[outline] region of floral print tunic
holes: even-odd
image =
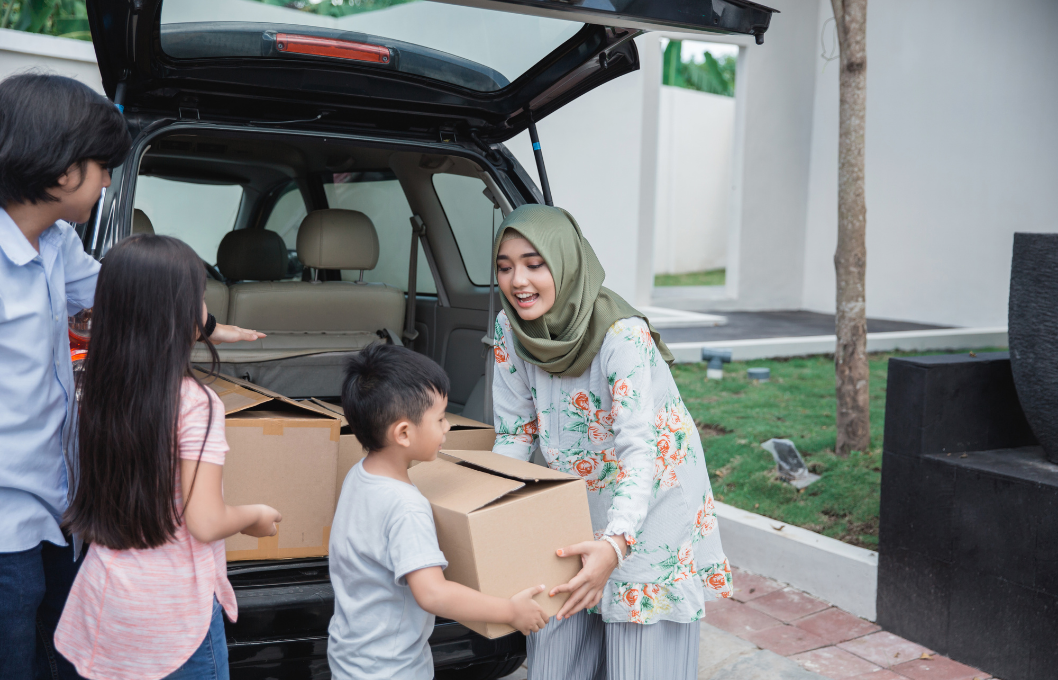
[[[597,539],[605,535],[624,535],[631,549],[622,567],[612,573],[598,607],[591,610],[601,614],[606,622],[652,623],[658,621],[691,622],[702,618],[704,602],[730,596],[732,589],[730,568],[720,543],[712,493],[699,433],[643,320],[635,317],[619,320],[607,331],[601,350],[581,377],[555,376],[517,357],[509,319],[501,310],[495,325],[494,417],[497,435],[494,452],[528,461],[537,448],[551,468],[579,476],[586,481],[593,530]]]

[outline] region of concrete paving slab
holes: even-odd
[[[698,679],[707,679],[716,676],[720,670],[737,662],[743,657],[757,653],[759,649],[756,645],[718,628],[702,623],[701,628],[699,652]]]
[[[826,680],[823,676],[804,669],[792,660],[769,651],[761,650],[742,657],[737,661],[720,669],[712,676],[699,675],[699,680]]]

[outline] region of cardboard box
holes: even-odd
[[[486,594],[507,598],[526,588],[543,583],[549,590],[572,579],[582,566],[579,556],[559,558],[555,551],[559,548],[593,538],[585,484],[582,479],[541,466],[485,451],[445,450],[437,460],[419,465],[408,471],[411,480],[432,505],[439,545],[449,563],[445,577]],[[460,621],[464,625],[489,639],[512,633],[514,629],[507,625]],[[556,614],[569,595],[549,597],[546,591],[535,597],[549,617]]]
[[[341,406],[313,398],[309,402],[338,418],[340,425],[340,430],[335,491],[335,501],[336,505],[340,495],[342,486],[349,471],[362,459],[366,456],[366,452],[356,437],[351,433],[348,423]]]
[[[492,451],[496,435],[492,426],[456,414],[446,414],[451,427],[446,436],[445,449],[480,451]]]
[[[334,488],[339,450],[339,422],[336,418],[248,382],[226,376],[211,379],[200,373],[199,377],[218,394],[225,407],[226,436],[230,449],[226,458],[224,474],[224,500],[231,505],[264,503],[276,508],[283,516],[276,536],[260,539],[240,534],[226,539],[227,561],[312,557],[327,555],[330,529],[336,507],[334,494],[320,494],[319,488]]]

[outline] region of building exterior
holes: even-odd
[[[639,305],[658,304],[695,310],[808,310],[833,313],[837,202],[838,66],[820,53],[833,44],[830,0],[769,0],[779,11],[760,47],[741,37],[718,36],[715,40],[740,46],[730,140],[710,148],[701,131],[710,123],[690,114],[677,93],[662,92],[660,34],[637,37],[642,69],[595,90],[538,123],[555,202],[575,215],[608,271],[607,285]],[[1001,7],[984,0],[891,0],[869,4],[866,181],[868,221],[867,307],[869,316],[956,326],[1004,326],[1013,232],[1058,230],[1058,127],[1058,44],[1049,37],[1058,27],[1058,5],[1048,0],[1012,0]],[[703,235],[672,232],[697,209],[689,196],[704,210],[724,208],[726,233],[708,237],[725,248],[726,286],[694,290],[652,288],[655,270],[687,270],[654,248],[703,249]],[[0,75],[39,65],[100,87],[89,44],[0,30]],[[245,0],[215,0],[208,4],[245,16],[272,8]],[[536,168],[527,134],[506,143],[531,174]],[[399,20],[400,6],[374,13],[382,23]],[[699,196],[684,167],[703,167]]]

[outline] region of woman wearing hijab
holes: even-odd
[[[537,447],[551,468],[580,476],[586,481],[595,540],[560,549],[560,556],[580,555],[583,569],[568,583],[554,588],[550,594],[571,593],[568,600],[547,628],[528,637],[529,679],[690,680],[697,677],[699,623],[706,602],[732,594],[730,569],[721,547],[704,453],[696,427],[679,394],[669,368],[674,359],[646,317],[602,284],[605,272],[573,217],[559,208],[528,204],[513,211],[502,223],[494,249],[503,309],[495,324],[496,360],[493,397],[497,452],[527,461]]]

